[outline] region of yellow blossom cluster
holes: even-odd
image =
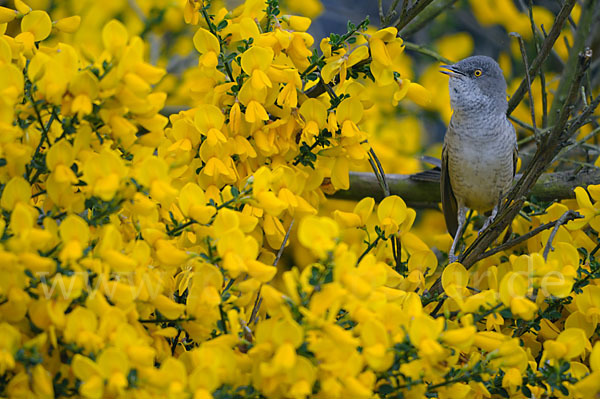
[[[369,195],[349,208],[330,210],[325,193],[349,187],[349,171],[378,163],[377,153],[392,171],[412,172],[417,163],[401,162],[420,150],[418,121],[412,116],[386,122],[394,106],[407,99],[424,108],[439,100],[411,78],[410,61],[395,27],[367,30],[368,20],[348,27],[347,34],[330,36],[315,46],[308,17],[282,14],[277,1],[249,0],[232,10],[206,1],[188,0],[175,6],[162,1],[134,2],[145,21],[130,22],[137,15],[122,2],[98,13],[82,10],[83,18],[66,14],[66,9],[45,11],[16,0],[13,7],[0,7],[0,397],[166,398],[415,398],[520,397],[525,396],[590,397],[600,391],[600,349],[596,333],[600,316],[600,263],[595,259],[600,222],[600,185],[576,189],[576,200],[564,201],[512,223],[518,235],[576,209],[583,217],[538,236],[513,249],[489,257],[469,270],[457,263],[446,265],[438,250],[447,251],[449,240],[432,240],[414,226],[418,214],[399,197],[391,194],[377,204]],[[179,75],[171,74],[164,54],[151,61],[153,33],[176,31],[176,47],[194,49],[194,64]],[[189,99],[189,108],[175,113],[164,112],[174,100]],[[301,253],[284,268],[279,263],[287,246]],[[300,10],[317,13],[320,4],[309,1]],[[428,292],[439,277],[445,292]],[[113,9],[125,23],[106,17]],[[469,227],[465,236],[467,243],[475,238]],[[396,144],[406,158],[396,159]]]

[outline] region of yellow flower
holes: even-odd
[[[407,217],[408,213],[408,209],[404,201],[400,197],[393,195],[385,198],[378,206],[377,213],[380,225],[383,229],[386,236],[398,233],[401,225]]]
[[[250,81],[254,89],[259,90],[268,87],[272,87],[272,83],[266,73],[271,65],[274,55],[272,48],[266,48],[255,46],[241,54],[241,65],[243,69],[250,77]]]
[[[127,171],[121,158],[112,151],[105,149],[98,154],[94,153],[86,160],[83,166],[83,175],[82,180],[86,181],[90,189],[92,195],[98,196],[105,201],[111,200],[115,195],[119,187],[121,179],[125,177]]]
[[[3,322],[0,326],[0,374],[4,375],[7,370],[12,370],[15,366],[15,361],[14,357],[16,354],[21,342],[21,335],[17,329],[10,324]]]
[[[202,5],[202,3],[198,1],[194,0],[186,0],[184,8],[184,19],[187,24],[197,25],[199,21],[200,16],[199,9]]]
[[[52,27],[52,22],[49,16],[45,11],[39,10],[34,10],[24,16],[21,22],[21,29],[22,33],[17,37],[27,34],[31,34],[35,43],[46,39],[50,35]]]
[[[114,57],[119,58],[122,54],[128,41],[129,35],[124,25],[120,22],[114,19],[105,25],[102,31],[102,41],[105,49]]]
[[[332,219],[325,217],[311,216],[307,216],[300,221],[298,232],[298,237],[302,245],[309,249],[314,255],[320,258],[325,258],[328,251],[330,251],[334,248],[338,233],[338,226]]]
[[[522,386],[522,376],[518,368],[509,368],[506,372],[502,379],[502,387],[509,389],[511,393],[515,393],[518,387]]]
[[[18,11],[14,10],[4,7],[0,7],[0,23],[6,23],[10,22],[15,18],[18,16]]]
[[[185,305],[183,304],[177,303],[172,300],[164,295],[159,295],[152,301],[157,310],[168,319],[176,319],[180,317],[184,313],[185,309]]]
[[[63,32],[70,33],[74,33],[79,29],[81,21],[81,17],[76,15],[74,16],[66,17],[58,20],[53,23],[54,27],[59,30]]]
[[[442,334],[441,339],[447,344],[456,347],[465,352],[473,345],[475,338],[476,330],[476,326],[465,326],[467,327],[458,328],[451,330],[447,330]]]
[[[446,353],[446,351],[437,341],[444,327],[444,321],[440,318],[434,319],[427,315],[422,314],[414,318],[411,322],[408,333],[411,341],[418,349],[421,356],[429,362],[434,364],[442,360]]]
[[[379,86],[385,86],[394,82],[394,72],[400,73],[401,60],[404,49],[403,40],[397,37],[397,29],[393,27],[388,27],[374,33],[369,40],[369,44],[371,52],[372,61],[370,65],[370,70]]]
[[[299,112],[303,119],[304,125],[302,132],[305,141],[310,142],[311,138],[318,135],[321,129],[325,128],[327,116],[327,108],[323,103],[316,99],[307,99],[300,107]]]
[[[19,0],[15,0],[14,3],[15,3],[15,7],[19,13],[25,15],[31,12],[32,10],[33,9],[24,2],[25,1]]]
[[[70,260],[77,260],[83,255],[83,251],[88,245],[90,233],[89,227],[85,221],[80,217],[76,215],[68,215],[61,223],[59,227],[59,234],[63,242],[63,247],[60,253],[60,257],[61,261],[66,262]]]
[[[33,381],[33,390],[37,398],[46,399],[50,399],[55,397],[54,393],[54,389],[52,381],[52,376],[49,371],[44,368],[41,364],[37,364],[33,369],[32,377]]]
[[[595,325],[600,322],[600,286],[594,285],[588,285],[584,287],[583,286],[582,291],[579,295],[575,296],[575,303],[579,311],[584,315],[587,320]]]
[[[356,135],[360,134],[358,124],[363,117],[363,105],[358,99],[349,97],[351,98],[344,99],[338,106],[336,112],[336,121],[341,124],[341,132],[343,137],[353,137]]]
[[[5,186],[0,199],[0,206],[6,210],[13,210],[16,204],[19,203],[27,204],[31,196],[31,188],[29,184],[26,180],[21,177],[13,177]]]
[[[362,45],[351,50],[347,53],[342,50],[338,50],[341,54],[332,55],[325,59],[326,64],[321,71],[321,77],[325,83],[329,83],[333,81],[335,77],[339,75],[339,85],[343,85],[347,78],[347,70],[361,61],[367,59],[369,55],[368,48]],[[328,38],[325,38],[321,43],[321,48],[328,45]]]
[[[225,117],[218,108],[213,105],[205,104],[206,105],[199,106],[194,119],[196,128],[199,130],[202,135],[206,136],[206,143],[209,145],[215,145],[219,142],[224,143],[228,140],[224,135],[221,130],[225,121]]]
[[[98,80],[96,76],[88,70],[84,71],[80,71],[73,80],[72,79],[69,85],[69,91],[73,94],[74,98],[71,107],[72,113],[77,113],[80,118],[91,113],[92,111],[92,103],[98,94]]]
[[[457,34],[445,35],[443,37],[436,41],[436,47],[439,49],[440,55],[450,60],[458,61],[471,55],[474,47],[474,40],[467,32],[459,32]]]
[[[577,203],[579,207],[578,212],[585,217],[582,219],[577,219],[570,222],[565,226],[570,229],[578,229],[582,228],[589,223],[589,224],[595,231],[600,232],[600,185],[591,185],[587,187],[587,193],[584,188],[580,187],[575,188],[575,194],[577,199]],[[596,201],[592,204],[591,200]]]
[[[373,198],[369,197],[365,197],[355,205],[353,212],[345,212],[338,210],[334,210],[334,216],[337,223],[341,226],[347,228],[365,226],[372,212],[375,202]]]
[[[468,292],[466,288],[470,276],[464,266],[457,262],[454,262],[445,267],[442,276],[442,285],[447,295],[452,298],[460,304],[462,304],[464,297],[468,296]]]
[[[220,45],[218,39],[209,31],[203,28],[199,28],[193,36],[193,42],[196,49],[201,55],[199,61],[200,65],[207,68],[214,68],[218,63],[218,55],[220,52]]]
[[[526,320],[531,320],[537,310],[537,305],[524,296],[529,292],[530,288],[526,277],[517,272],[510,272],[505,275],[500,284],[500,298],[504,305],[509,306],[514,314]]]
[[[369,320],[361,326],[361,341],[363,345],[363,354],[367,363],[371,367],[376,371],[385,371],[393,364],[394,356],[392,352],[387,350],[390,344],[388,333],[383,324],[376,320]]]
[[[564,359],[568,360],[581,355],[589,344],[586,336],[583,330],[578,328],[567,328],[561,332],[555,340],[548,340],[544,342],[544,352],[543,359],[553,360]]]
[[[208,223],[216,212],[216,208],[213,206],[207,206],[204,192],[197,184],[191,183],[187,183],[180,191],[178,200],[179,206],[183,214],[192,218],[199,223],[204,224]]]
[[[72,147],[66,140],[62,140],[51,147],[46,154],[46,163],[48,167],[52,172],[55,182],[60,185],[63,184],[75,184],[78,180],[71,167],[74,161],[75,155]]]

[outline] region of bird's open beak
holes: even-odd
[[[444,69],[439,71],[451,77],[459,77],[464,76],[466,75],[462,72],[458,70],[452,65],[441,65],[440,68]]]

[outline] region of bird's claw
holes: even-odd
[[[449,263],[452,263],[457,262],[458,258],[456,255],[450,254],[449,253],[448,260],[449,258]]]
[[[484,224],[478,231],[478,235],[481,235],[486,228],[491,224],[492,220],[491,216],[490,218],[487,219]]]

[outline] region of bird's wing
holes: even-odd
[[[515,146],[513,150],[513,179],[515,178],[518,161],[518,147],[515,143]]]
[[[420,159],[422,162],[430,164],[435,167],[440,168],[441,166],[441,160],[437,158],[430,156],[425,155],[420,158]]]
[[[412,174],[408,177],[412,180],[415,181],[433,183],[439,183],[440,181],[441,160],[430,156],[423,156],[420,160],[425,163],[432,164],[434,168]]]
[[[514,139],[513,158],[513,179],[515,178],[518,160],[518,144],[516,138],[516,133],[513,125],[509,122],[513,135]]]
[[[458,227],[458,205],[451,186],[450,178],[448,168],[448,163],[447,148],[445,144],[442,153],[440,189],[442,204],[442,208],[449,233],[454,237],[456,234]]]

